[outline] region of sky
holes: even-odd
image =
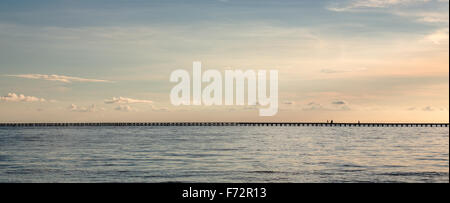
[[[198,1],[88,0],[38,1],[1,0],[0,5],[0,122],[120,122],[195,121],[267,121],[290,122],[300,121],[369,122],[449,122],[449,2],[445,0],[349,0],[329,1],[204,0]],[[175,84],[169,81],[170,73],[178,68],[192,72],[193,61],[202,61],[202,70],[215,69],[221,71],[228,69],[279,70],[279,108],[276,116],[262,117],[258,115],[258,106],[172,106],[168,95]]]

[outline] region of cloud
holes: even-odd
[[[17,75],[6,75],[6,76],[23,78],[32,79],[39,79],[51,81],[55,81],[67,83],[78,82],[110,82],[112,81],[96,79],[91,79],[76,77],[66,76],[62,75],[58,75],[52,74],[53,75],[37,74],[19,74]]]
[[[421,109],[424,111],[434,111],[435,109],[436,108],[429,106],[427,106]]]
[[[448,8],[448,4],[447,6],[443,6],[438,4],[433,5],[434,9],[432,10],[422,8],[406,9],[400,9],[390,10],[393,15],[397,15],[398,16],[411,18],[418,22],[426,23],[439,24],[445,23],[447,27],[448,26],[449,18],[449,14],[448,9],[443,9],[441,9],[446,7]]]
[[[76,112],[95,112],[102,111],[106,110],[104,108],[100,108],[93,104],[89,106],[85,107],[80,107],[74,104],[72,104],[67,108],[71,111]]]
[[[332,104],[335,105],[344,105],[347,103],[344,101],[336,100],[338,101],[333,101]]]
[[[431,0],[351,0],[353,1],[348,1],[343,5],[341,4],[328,7],[328,9],[334,11],[338,12],[349,11],[357,9],[379,8],[383,8],[390,7],[397,5],[407,5],[411,4],[424,3],[429,1]]]
[[[436,31],[426,36],[425,39],[432,42],[433,43],[438,45],[441,44],[448,44],[449,40],[449,28],[445,28],[437,30]]]
[[[22,94],[10,93],[9,92],[6,96],[2,96],[0,97],[0,101],[15,102],[45,102],[47,101],[43,98],[40,98],[32,96],[26,96]],[[49,101],[51,102],[55,101],[53,100]]]
[[[327,7],[328,10],[336,12],[364,12],[371,11],[384,12],[403,17],[407,17],[412,19],[418,22],[431,23],[448,23],[449,21],[448,6],[448,1],[415,0],[355,0],[351,1],[344,1]],[[443,6],[442,3],[447,4],[447,6]],[[448,9],[442,9],[446,7]]]
[[[339,69],[323,68],[325,69],[321,69],[320,72],[323,73],[327,74],[340,73],[352,72],[363,71],[367,70],[367,68],[353,68],[343,69]]]
[[[332,111],[343,111],[350,110],[350,107],[349,107],[347,102],[339,100],[331,102],[331,105],[323,105],[319,103],[313,102],[308,103],[303,109],[304,110],[313,110]]]
[[[166,107],[158,107],[152,106],[152,110],[158,112],[166,112],[170,111],[170,109]]]
[[[320,72],[323,73],[328,73],[326,74],[331,73],[339,73],[343,72],[338,70],[332,69],[321,69]]]
[[[128,105],[120,105],[116,107],[115,110],[120,111],[130,112],[131,111],[137,111],[137,109],[132,107]]]
[[[313,102],[311,102],[307,104],[306,107],[303,108],[303,110],[325,110],[325,109],[321,104]]]
[[[147,100],[135,99],[123,97],[113,97],[112,99],[108,99],[103,102],[106,104],[119,104],[119,106],[115,107],[114,110],[121,111],[129,112],[132,111],[138,111],[138,109],[126,104],[135,104],[137,103],[150,104],[151,110],[154,111],[164,112],[171,111],[166,107],[156,107],[151,100]]]
[[[109,104],[124,104],[141,103],[153,103],[153,101],[149,100],[142,100],[129,98],[123,97],[113,97],[113,98],[109,100],[105,100],[104,103]]]
[[[332,111],[333,110],[351,110],[349,106],[348,107],[348,102],[347,102],[343,100],[336,100],[331,102],[332,106],[330,107]]]
[[[417,22],[436,23],[442,23],[449,22],[449,16],[448,12],[395,12],[393,13],[399,16],[410,17],[411,17],[415,18]]]
[[[431,106],[426,106],[422,108],[412,107],[411,107],[406,110],[411,111],[421,110],[424,111],[445,111],[446,109],[447,108],[442,108]]]
[[[338,12],[358,12],[371,11],[384,12],[403,17],[413,18],[412,19],[418,22],[431,23],[448,23],[448,6],[443,6],[442,3],[449,3],[444,1],[418,0],[355,0],[351,1],[346,1],[327,7],[328,10]],[[426,8],[434,8],[431,10]],[[446,7],[447,9],[441,9]]]

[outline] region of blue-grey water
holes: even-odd
[[[201,127],[189,126],[175,127],[0,127],[0,182],[449,182],[449,129],[441,127],[279,127],[245,127],[221,126]]]

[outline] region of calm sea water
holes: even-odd
[[[0,182],[449,182],[449,128],[377,127],[217,127],[186,127],[72,127],[0,128]]]

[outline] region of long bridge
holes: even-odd
[[[314,122],[90,122],[86,123],[0,123],[0,127],[62,127],[69,126],[67,127],[88,126],[303,126],[326,127],[448,127],[450,123],[358,123],[336,123]]]

